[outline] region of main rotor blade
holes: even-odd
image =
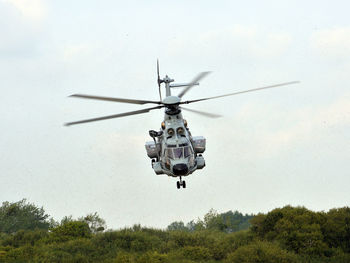
[[[210,73],[211,72],[202,72],[198,74],[190,83],[187,87],[183,89],[183,91],[177,96],[180,98],[181,98],[198,82]]]
[[[79,124],[91,122],[103,120],[115,118],[125,117],[126,116],[135,115],[139,114],[146,113],[152,110],[157,109],[163,108],[165,106],[158,106],[156,107],[148,108],[140,110],[129,112],[122,113],[118,114],[101,117],[89,119],[72,122],[66,123],[63,125],[68,126]]]
[[[191,103],[196,102],[213,99],[229,96],[237,95],[239,94],[251,92],[257,91],[265,89],[273,88],[283,86],[300,83],[299,81],[291,81],[293,82],[289,82],[273,85],[272,85],[264,87],[247,90],[231,93],[223,95],[211,97],[201,99],[186,101],[180,102],[180,104],[187,104]]]
[[[181,109],[195,113],[208,117],[213,118],[218,118],[223,116],[221,115],[210,113],[205,112],[191,109],[187,108],[181,107]]]
[[[107,97],[88,95],[80,94],[74,94],[69,96],[70,97],[74,97],[88,99],[100,100],[107,101],[118,102],[122,103],[139,104],[141,105],[149,103],[158,104],[162,104],[162,102],[160,101],[141,100],[129,99],[119,98]]]
[[[159,71],[159,61],[157,58],[157,77],[158,75],[157,81],[159,89],[160,102],[161,100],[162,102],[161,89],[161,81]]]

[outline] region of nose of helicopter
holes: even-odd
[[[178,164],[175,164],[173,167],[173,173],[176,175],[186,175],[188,171],[188,166],[186,164],[182,163]]]

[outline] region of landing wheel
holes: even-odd
[[[182,181],[181,175],[180,177],[180,181],[177,181],[177,188],[180,189],[182,185],[183,188],[186,188],[186,182],[184,181]]]

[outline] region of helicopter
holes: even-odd
[[[221,117],[221,115],[205,112],[183,107],[183,105],[208,100],[241,94],[251,92],[299,83],[299,81],[293,81],[252,89],[240,91],[222,95],[192,100],[182,100],[184,95],[195,86],[199,85],[199,81],[208,75],[209,71],[199,73],[191,82],[187,83],[175,84],[173,80],[167,74],[164,78],[160,78],[159,67],[159,62],[157,59],[157,82],[160,101],[130,99],[111,97],[107,97],[79,94],[70,95],[69,97],[97,100],[143,105],[146,104],[156,104],[157,106],[146,108],[139,110],[112,115],[89,119],[65,123],[65,126],[68,126],[97,121],[147,113],[153,110],[165,108],[164,117],[159,131],[150,130],[149,135],[154,140],[146,142],[145,146],[148,157],[151,159],[151,165],[155,173],[158,175],[164,174],[173,177],[178,177],[179,179],[176,183],[177,188],[186,188],[186,182],[182,178],[191,174],[195,171],[204,168],[206,164],[203,155],[206,148],[206,139],[202,136],[192,136],[187,122],[182,115],[182,110],[192,112],[206,117],[215,118]],[[173,88],[184,88],[176,97],[170,93]],[[161,86],[164,83],[166,95],[162,100]]]

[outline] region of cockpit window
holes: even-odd
[[[184,156],[186,159],[189,155],[190,157],[191,152],[191,148],[187,146],[188,147],[184,147]]]
[[[175,158],[177,159],[182,158],[183,154],[183,148],[175,148],[174,150],[173,148]]]
[[[175,159],[186,158],[190,156],[193,152],[192,148],[189,146],[184,146],[186,147],[171,148],[167,148],[165,151],[166,157],[171,159]]]
[[[167,156],[172,159],[174,159],[174,157],[173,150],[169,148],[167,150]]]

